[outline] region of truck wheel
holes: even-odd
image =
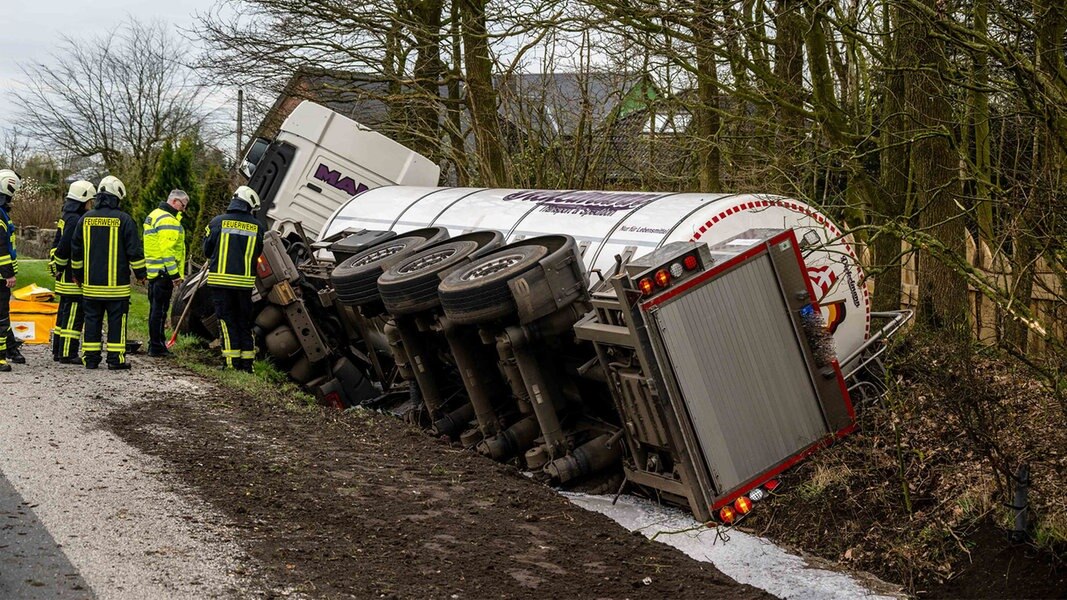
[[[456,323],[465,324],[476,324],[501,318],[513,314],[517,309],[508,285],[508,281],[533,267],[548,254],[548,249],[540,245],[526,245],[502,249],[486,256],[465,267],[454,271],[446,276],[438,288],[441,305],[448,317]]]
[[[428,228],[412,232],[405,236],[391,239],[376,245],[353,256],[338,265],[331,274],[331,281],[342,304],[356,306],[373,303],[379,300],[377,281],[385,269],[399,260],[416,252],[418,248],[427,243],[434,243],[448,238],[447,230],[440,228]]]
[[[378,279],[378,286],[381,298],[387,310],[392,314],[401,315],[423,311],[437,306],[440,302],[437,289],[441,282],[440,274],[458,266],[479,248],[475,241],[456,241],[441,244],[402,260],[391,267]]]

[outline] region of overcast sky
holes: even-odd
[[[62,35],[72,37],[90,37],[116,29],[129,15],[143,21],[158,20],[186,30],[193,24],[195,12],[207,12],[214,6],[214,0],[0,0],[0,12],[3,23],[0,39],[0,101],[0,128],[10,127],[15,112],[9,94],[24,77],[18,65],[36,62],[48,62]]]

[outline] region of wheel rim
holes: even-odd
[[[491,276],[508,269],[521,262],[525,257],[521,254],[507,254],[502,256],[496,257],[489,261],[482,263],[463,274],[461,281],[473,281]]]
[[[434,267],[454,256],[458,250],[451,248],[446,248],[435,252],[430,253],[415,259],[406,264],[397,270],[401,274],[409,274]]]
[[[358,267],[365,266],[397,254],[406,248],[408,244],[394,244],[379,249],[375,249],[365,256],[353,262],[352,267]]]

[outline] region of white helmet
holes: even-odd
[[[121,200],[125,198],[126,194],[126,190],[125,186],[121,180],[114,176],[109,175],[103,178],[100,182],[98,189],[99,192],[105,192],[113,195],[117,197]]]
[[[8,169],[0,170],[0,193],[12,196],[16,193],[21,186],[21,180],[17,174],[12,170]]]
[[[96,189],[91,182],[84,180],[80,180],[72,183],[69,188],[66,198],[83,204],[95,197],[96,193]]]
[[[241,200],[248,204],[253,211],[260,209],[260,199],[258,195],[254,190],[247,186],[240,186],[235,191],[234,198]]]

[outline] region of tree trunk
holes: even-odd
[[[416,93],[412,103],[413,149],[436,163],[440,157],[440,85],[443,78],[444,68],[440,53],[443,0],[413,0],[411,7],[413,25],[411,31],[415,41],[416,56],[413,71]]]
[[[962,193],[958,177],[958,158],[953,150],[945,124],[953,121],[952,107],[941,75],[949,70],[941,37],[931,35],[931,24],[921,16],[904,9],[901,13],[899,48],[905,73],[905,116],[914,125],[911,157],[916,209],[920,228],[940,241],[948,251],[965,257],[965,229],[962,211],[958,208]],[[964,278],[952,268],[925,250],[919,253],[919,320],[931,328],[962,337],[969,337],[968,294]],[[933,10],[938,0],[921,0]]]
[[[697,17],[693,30],[696,46],[698,106],[694,115],[695,119],[698,157],[699,192],[721,192],[720,168],[721,154],[718,139],[721,122],[719,111],[719,83],[714,48],[714,33],[713,6],[710,0],[698,0]]]
[[[492,74],[493,63],[489,51],[485,14],[486,0],[461,0],[462,30],[466,71],[467,99],[473,126],[482,185],[489,187],[505,187],[507,181],[502,140],[497,112],[497,95],[493,85]]]
[[[889,34],[900,24],[899,8],[893,7],[891,16],[887,16],[884,31],[889,40],[886,52],[888,59],[883,88],[882,121],[883,125],[880,132],[880,184],[882,191],[871,220],[880,227],[904,216],[910,175],[909,147],[906,140],[905,121],[902,114],[905,89],[903,72],[897,67],[900,63],[899,34]],[[873,308],[879,311],[899,310],[902,299],[901,258],[902,241],[900,237],[891,232],[890,228],[882,227],[873,241],[874,258],[873,263],[879,272],[875,280]]]

